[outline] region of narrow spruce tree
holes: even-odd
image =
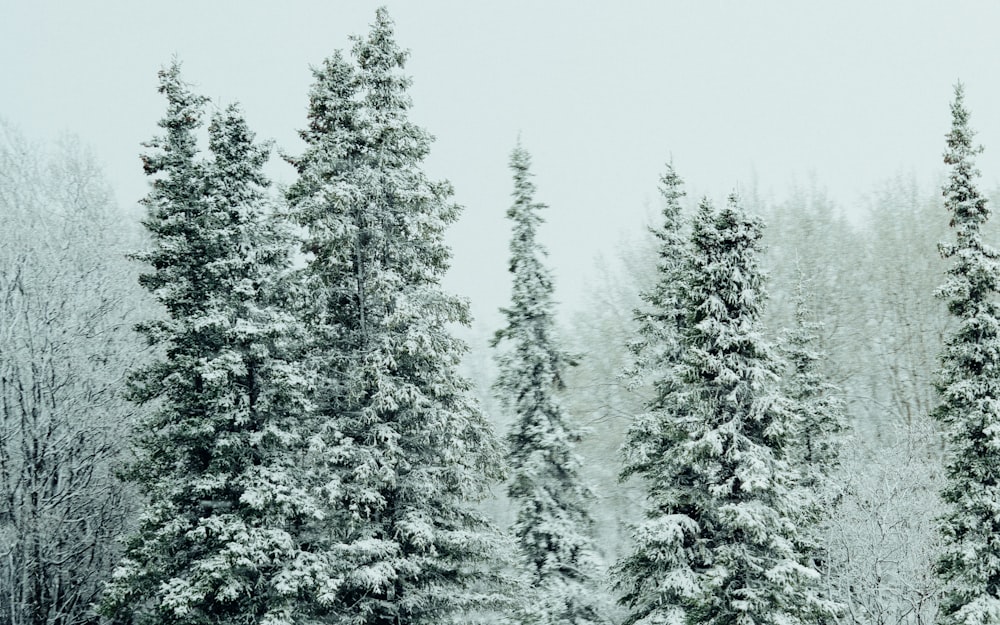
[[[264,623],[272,625],[310,621],[323,610],[317,585],[322,579],[323,503],[310,493],[302,475],[309,411],[307,396],[309,379],[298,364],[296,322],[279,307],[285,297],[281,279],[290,266],[287,235],[265,215],[265,179],[261,170],[269,152],[255,141],[237,109],[230,108],[215,115],[208,129],[211,159],[199,158],[196,138],[206,100],[189,92],[176,63],[160,73],[160,91],[166,95],[169,110],[159,124],[166,132],[146,145],[145,172],[154,178],[145,202],[152,249],[137,256],[151,267],[140,279],[165,310],[165,318],[139,327],[148,340],[163,348],[159,360],[131,377],[132,398],[157,406],[140,430],[139,454],[129,474],[150,502],[107,589],[103,611],[115,621],[141,623]]]
[[[759,321],[765,295],[757,263],[762,225],[744,213],[734,195],[719,213],[703,200],[693,224],[691,255],[685,262],[679,300],[683,312],[679,338],[679,361],[667,373],[671,378],[625,446],[624,478],[635,474],[645,479],[649,490],[649,518],[636,529],[634,552],[618,564],[616,577],[629,613],[624,623],[728,624],[739,623],[786,625],[807,623],[832,614],[835,607],[818,594],[818,572],[809,567],[795,519],[801,501],[795,488],[796,474],[786,457],[794,436],[794,415],[779,389],[780,361],[760,334]]]
[[[834,483],[833,474],[839,465],[846,415],[839,388],[829,382],[818,369],[823,355],[819,345],[823,324],[817,320],[808,300],[805,278],[799,274],[793,297],[795,325],[783,334],[781,350],[786,366],[783,382],[784,395],[790,400],[790,409],[796,417],[794,443],[788,451],[788,460],[801,476],[797,487],[802,501],[797,510],[799,529],[805,540],[802,546],[811,566],[825,577],[830,571],[829,546],[825,544],[824,536],[842,494],[842,487]]]
[[[657,280],[649,291],[639,293],[644,306],[634,311],[638,336],[629,346],[633,359],[623,375],[633,388],[649,380],[653,391],[646,412],[637,416],[628,429],[622,451],[625,460],[620,480],[624,481],[634,475],[646,476],[652,488],[656,488],[654,478],[676,441],[679,430],[670,431],[663,413],[678,388],[676,368],[682,355],[681,334],[685,324],[684,296],[686,287],[685,273],[693,259],[690,240],[686,233],[680,200],[684,197],[683,182],[671,162],[661,178],[660,192],[663,199],[660,224],[650,231],[658,239],[657,260]],[[667,606],[662,606],[659,598],[646,593],[652,575],[663,576],[658,564],[650,559],[656,546],[654,532],[664,507],[655,503],[660,494],[650,492],[646,523],[637,524],[633,537],[634,551],[630,557],[620,560],[611,572],[616,589],[623,593],[618,602],[630,609],[629,622],[655,622],[680,613]],[[666,572],[680,563],[676,556],[661,565]]]
[[[512,476],[507,491],[518,511],[514,531],[532,588],[527,600],[526,620],[544,625],[598,623],[607,623],[607,603],[597,582],[600,565],[592,535],[593,523],[589,510],[593,497],[580,476],[581,461],[574,448],[581,437],[556,395],[563,387],[567,356],[558,348],[555,325],[552,277],[543,263],[545,251],[537,239],[537,227],[544,221],[540,213],[546,206],[535,202],[529,153],[519,145],[511,154],[510,163],[514,180],[514,202],[506,214],[512,223],[510,272],[514,275],[510,307],[501,310],[507,322],[494,338],[500,374],[494,388],[503,406],[516,418],[508,437],[508,460]]]
[[[633,311],[637,326],[638,337],[628,346],[632,358],[623,375],[629,386],[638,387],[647,381],[651,386],[652,394],[646,407],[647,412],[638,416],[628,428],[622,451],[628,457],[648,456],[654,463],[658,452],[649,451],[650,444],[662,446],[667,443],[660,412],[678,387],[675,369],[679,363],[682,353],[681,339],[686,320],[684,295],[687,287],[685,275],[692,260],[691,244],[680,202],[685,195],[682,181],[671,161],[660,181],[660,192],[663,199],[660,224],[650,230],[659,242],[657,250],[657,279],[652,288],[639,294],[643,307]],[[623,481],[637,471],[638,467],[628,469],[620,476]]]
[[[309,258],[301,280],[310,298],[305,312],[312,341],[311,358],[319,374],[315,401],[327,425],[316,441],[331,475],[323,494],[335,509],[334,540],[340,577],[331,591],[333,618],[344,623],[397,625],[452,622],[497,602],[502,540],[477,506],[491,480],[502,478],[499,446],[471,393],[470,384],[455,371],[466,346],[448,332],[449,323],[468,324],[468,305],[440,287],[451,256],[443,235],[458,214],[449,183],[430,181],[421,168],[432,138],[408,119],[410,79],[402,73],[407,54],[395,44],[392,24],[384,8],[377,11],[369,36],[355,40],[351,62],[336,54],[314,72],[303,155],[292,159],[300,177],[287,193],[291,211],[306,230],[304,248]]]
[[[984,624],[1000,622],[1000,508],[1000,403],[1000,310],[996,302],[1000,273],[997,251],[983,242],[981,231],[990,214],[987,202],[974,183],[979,174],[973,159],[983,149],[973,144],[974,133],[969,126],[969,113],[964,104],[964,89],[959,83],[951,106],[952,124],[943,161],[952,167],[947,184],[942,189],[956,241],[939,246],[943,257],[953,259],[948,278],[939,292],[958,325],[946,342],[938,381],[941,403],[933,415],[945,428],[949,448],[946,465],[947,483],[941,496],[949,506],[941,525],[944,548],[936,569],[946,586],[938,617],[945,624]]]
[[[660,180],[660,193],[663,199],[660,225],[650,230],[658,241],[657,280],[652,289],[639,294],[644,307],[633,312],[638,325],[638,338],[628,347],[632,353],[632,364],[625,372],[626,379],[633,386],[638,386],[644,379],[653,378],[654,394],[661,398],[671,386],[665,383],[664,370],[674,364],[679,356],[679,330],[683,322],[683,312],[680,299],[683,291],[683,272],[689,249],[681,200],[685,195],[682,180],[670,161]]]
[[[785,394],[792,403],[792,409],[798,416],[796,444],[790,456],[802,475],[800,485],[814,496],[820,508],[824,508],[831,502],[833,494],[829,481],[832,472],[838,467],[841,443],[840,437],[845,428],[845,409],[837,387],[829,382],[818,369],[823,354],[819,346],[823,324],[817,320],[808,300],[804,279],[800,276],[795,288],[794,299],[794,326],[785,333],[781,348],[788,370],[784,380]],[[821,514],[821,510],[814,510],[815,514]]]

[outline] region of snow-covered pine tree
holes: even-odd
[[[650,230],[658,241],[656,271],[656,280],[652,288],[639,294],[643,307],[633,311],[638,337],[628,345],[631,359],[622,376],[629,387],[636,388],[645,383],[650,383],[652,394],[645,407],[647,411],[637,416],[628,428],[622,450],[626,463],[619,479],[623,481],[633,475],[654,476],[674,443],[670,437],[676,434],[665,427],[662,411],[678,387],[675,370],[681,355],[681,333],[685,323],[683,296],[686,288],[685,273],[692,261],[690,240],[682,213],[681,199],[685,196],[682,179],[670,161],[660,180],[660,192],[663,199],[660,224]],[[655,609],[651,604],[643,609],[638,593],[645,577],[658,566],[652,562],[643,562],[640,553],[653,546],[649,530],[657,523],[661,510],[654,502],[656,495],[650,493],[651,507],[647,510],[648,522],[637,526],[634,537],[635,553],[631,558],[621,560],[611,572],[617,589],[626,593],[620,602],[638,612],[646,609],[655,620]],[[633,621],[641,621],[645,616],[639,613]]]
[[[794,433],[794,415],[779,391],[779,362],[757,328],[764,300],[763,278],[756,263],[762,224],[744,213],[733,195],[726,208],[717,213],[706,199],[702,202],[693,224],[691,256],[686,260],[680,299],[684,322],[679,336],[680,356],[665,396],[654,398],[639,437],[633,433],[625,449],[624,476],[637,475],[645,478],[649,491],[648,519],[636,529],[634,552],[618,564],[616,577],[629,613],[624,623],[798,625],[832,613],[834,606],[819,596],[817,571],[808,567],[801,546],[804,541],[794,522],[799,501],[795,487],[796,474],[786,458]]]
[[[165,308],[166,317],[139,328],[149,341],[164,348],[159,361],[136,373],[131,380],[133,399],[159,406],[144,424],[131,476],[150,501],[106,592],[103,612],[117,621],[143,623],[259,623],[273,625],[309,622],[321,614],[325,533],[322,529],[323,503],[311,494],[302,475],[309,424],[308,377],[298,365],[296,321],[279,307],[284,298],[281,275],[289,269],[289,242],[282,229],[264,214],[266,181],[261,171],[269,151],[255,142],[238,110],[232,107],[215,115],[208,130],[211,159],[199,158],[196,137],[206,100],[187,89],[176,62],[160,73],[160,90],[168,99],[168,112],[159,124],[166,132],[146,145],[145,172],[154,178],[145,202],[152,249],[137,256],[152,267],[140,280]]]
[[[300,133],[307,145],[302,156],[292,159],[300,178],[288,191],[289,207],[306,230],[304,284],[312,296],[308,313],[313,355],[320,376],[315,403],[327,424],[321,440],[331,476],[324,494],[338,512],[334,535],[341,577],[332,592],[334,617],[345,624],[397,625],[450,622],[497,599],[501,536],[475,507],[491,480],[502,478],[500,449],[471,392],[469,383],[455,372],[466,346],[448,333],[448,323],[468,323],[467,303],[443,291],[440,283],[451,256],[442,235],[458,214],[449,183],[429,181],[421,167],[432,138],[408,119],[410,79],[401,72],[407,55],[395,44],[391,20],[380,8],[367,38],[356,40],[352,52],[357,68],[336,54],[317,70],[310,95],[309,128]]]
[[[785,333],[780,349],[789,369],[784,379],[784,393],[792,403],[792,408],[798,416],[796,443],[789,457],[801,473],[800,485],[817,497],[817,502],[824,510],[834,494],[828,480],[838,464],[841,442],[840,437],[845,427],[845,408],[837,387],[829,382],[818,369],[823,354],[819,346],[823,324],[817,320],[808,300],[805,278],[799,275],[794,294],[794,326]]]
[[[1000,310],[997,303],[1000,269],[997,251],[983,242],[981,230],[990,214],[987,202],[974,185],[979,174],[973,159],[983,148],[974,145],[962,84],[957,84],[952,109],[952,123],[943,160],[952,168],[943,193],[956,237],[955,242],[939,246],[943,257],[954,259],[947,280],[939,292],[958,325],[946,342],[938,381],[941,403],[932,415],[945,427],[949,450],[946,465],[947,483],[941,494],[948,507],[941,526],[944,545],[937,569],[946,586],[939,613],[941,623],[977,625],[1000,623],[1000,512],[996,503],[1000,500],[1000,373]]]
[[[806,290],[806,278],[800,273],[796,282],[793,298],[795,325],[783,333],[781,350],[786,366],[783,382],[784,395],[790,400],[790,407],[796,417],[794,443],[788,451],[788,460],[800,475],[798,487],[802,502],[797,508],[797,521],[805,542],[802,546],[810,564],[829,580],[830,549],[824,543],[824,535],[843,487],[834,483],[833,474],[838,466],[846,418],[845,407],[838,388],[827,380],[818,369],[823,355],[819,345],[823,324],[817,320],[808,300],[810,295]],[[827,582],[823,587],[832,588]]]
[[[638,386],[645,378],[652,378],[656,396],[660,397],[667,393],[670,386],[663,372],[675,363],[679,354],[679,329],[683,321],[683,312],[680,306],[680,296],[683,289],[682,274],[688,252],[688,242],[685,236],[681,200],[685,195],[682,180],[670,161],[661,177],[660,193],[663,198],[661,225],[650,230],[658,240],[657,280],[653,288],[639,295],[645,307],[634,312],[640,337],[629,346],[633,360],[624,375],[631,386]]]
[[[508,437],[508,458],[511,474],[508,493],[517,509],[517,518],[513,528],[533,591],[526,598],[526,620],[541,625],[607,623],[608,604],[597,581],[600,565],[592,533],[593,523],[589,510],[593,497],[580,476],[581,462],[574,449],[581,436],[557,397],[568,360],[557,344],[555,324],[552,277],[542,261],[546,253],[537,239],[537,228],[543,220],[540,212],[546,206],[535,202],[529,153],[519,144],[509,158],[514,180],[514,202],[506,214],[512,223],[510,272],[514,275],[510,307],[502,309],[507,324],[494,337],[500,374],[494,387],[503,406],[516,418]]]

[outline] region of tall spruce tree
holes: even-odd
[[[823,354],[819,346],[823,324],[816,319],[808,300],[805,277],[799,274],[793,297],[795,325],[784,333],[781,349],[786,365],[783,388],[795,418],[795,437],[786,457],[800,475],[797,489],[802,502],[797,508],[797,522],[805,541],[802,546],[809,559],[809,564],[824,576],[829,577],[830,548],[824,542],[824,532],[828,527],[843,487],[834,483],[832,476],[839,465],[842,440],[846,417],[840,390],[821,374],[819,367]]]
[[[569,361],[556,342],[552,277],[543,263],[545,251],[537,239],[537,229],[543,220],[540,211],[546,207],[534,201],[535,186],[531,180],[529,153],[519,145],[511,154],[510,163],[514,180],[514,202],[506,214],[513,223],[509,271],[514,275],[510,308],[502,309],[507,325],[496,333],[492,346],[501,348],[497,355],[500,374],[494,387],[503,405],[516,418],[508,438],[508,458],[512,477],[507,491],[518,510],[514,530],[533,590],[528,599],[527,620],[541,624],[571,623],[578,624],[607,622],[607,604],[597,583],[599,563],[592,534],[593,524],[589,509],[593,497],[580,476],[581,461],[574,448],[581,437],[556,395],[564,386],[564,371]]]
[[[663,375],[665,369],[673,365],[679,357],[679,330],[684,321],[680,299],[683,289],[683,273],[688,251],[681,200],[685,195],[682,180],[670,161],[660,180],[660,192],[663,200],[661,225],[650,230],[658,241],[657,280],[652,289],[639,294],[645,307],[634,312],[639,336],[629,347],[633,358],[632,364],[624,373],[632,386],[638,386],[645,379],[652,378],[655,396],[659,398],[669,392],[668,376]]]
[[[150,342],[162,346],[161,359],[132,376],[132,398],[159,406],[140,430],[139,454],[130,475],[150,501],[107,590],[103,611],[117,621],[145,623],[266,623],[272,625],[309,621],[323,610],[318,586],[323,580],[323,504],[308,490],[302,471],[309,421],[308,378],[297,363],[295,321],[278,307],[284,298],[281,280],[290,263],[286,235],[264,214],[266,180],[260,172],[269,152],[257,143],[235,107],[216,114],[208,130],[211,159],[199,159],[196,138],[206,100],[189,92],[176,63],[160,73],[160,90],[167,96],[168,112],[159,124],[166,132],[146,145],[145,172],[154,178],[145,202],[152,249],[138,256],[152,267],[140,280],[165,308],[166,317],[139,328]]]
[[[801,546],[804,540],[795,525],[797,499],[794,471],[786,458],[794,432],[794,417],[787,400],[779,392],[779,362],[757,328],[764,300],[763,279],[756,260],[762,228],[759,220],[746,216],[733,195],[726,208],[717,213],[706,199],[702,202],[693,224],[691,256],[685,261],[679,299],[683,313],[678,342],[680,359],[666,373],[670,378],[626,442],[623,476],[638,475],[647,480],[650,507],[647,520],[636,529],[634,552],[617,565],[616,577],[629,613],[624,623],[729,624],[800,624],[832,613],[834,607],[817,593],[817,572],[808,566]]]
[[[822,509],[831,502],[832,488],[829,482],[831,474],[838,466],[841,441],[839,437],[845,428],[845,408],[838,389],[820,373],[819,364],[824,355],[819,346],[823,324],[816,320],[806,292],[804,278],[800,275],[794,291],[794,326],[784,334],[781,350],[789,368],[785,378],[784,391],[798,417],[796,444],[791,454],[791,459],[802,474],[801,485],[814,497]],[[822,514],[817,508],[815,514]]]
[[[468,323],[468,304],[444,292],[440,284],[451,254],[442,237],[459,212],[448,183],[429,181],[421,168],[432,138],[408,119],[410,79],[402,73],[407,54],[395,44],[392,24],[385,9],[379,9],[368,37],[356,39],[352,52],[356,67],[336,54],[314,72],[303,155],[292,160],[300,176],[288,193],[290,208],[307,231],[304,248],[309,256],[302,281],[311,297],[307,314],[313,357],[320,375],[315,402],[327,425],[320,441],[331,475],[324,492],[337,511],[334,534],[340,578],[333,592],[335,619],[346,623],[395,625],[450,622],[495,600],[500,536],[475,506],[491,479],[501,478],[501,460],[493,434],[471,394],[469,383],[455,372],[466,346],[448,333],[448,323]]]
[[[973,145],[974,132],[969,128],[969,113],[964,104],[964,89],[959,83],[951,105],[952,119],[944,160],[952,168],[943,193],[956,237],[955,242],[939,246],[943,257],[954,259],[939,295],[946,300],[949,312],[956,318],[957,326],[945,344],[938,385],[942,402],[933,414],[945,428],[949,449],[946,465],[947,484],[941,495],[949,507],[941,526],[944,546],[937,570],[946,585],[938,620],[948,624],[975,624],[1000,623],[1000,511],[996,503],[1000,500],[1000,399],[1000,310],[996,301],[1000,268],[997,251],[983,242],[981,231],[990,214],[987,202],[974,183],[979,174],[973,159],[983,148]]]

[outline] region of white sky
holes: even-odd
[[[401,1],[387,2],[401,46],[411,49],[413,118],[438,138],[426,167],[432,177],[450,179],[466,212],[449,237],[456,255],[447,288],[471,298],[475,315],[490,327],[508,296],[506,211],[512,187],[506,161],[519,132],[534,158],[538,199],[551,205],[543,234],[557,278],[558,299],[577,306],[596,253],[613,254],[623,235],[639,231],[655,203],[657,178],[671,154],[691,193],[721,199],[737,185],[777,193],[814,176],[849,213],[872,186],[896,173],[913,174],[930,189],[940,171],[952,83],[965,81],[972,122],[987,150],[979,162],[988,189],[1000,178],[1000,3],[988,1],[629,1]],[[310,67],[338,48],[350,48],[349,35],[366,33],[377,3],[362,1],[109,1],[0,0],[0,115],[40,140],[66,130],[80,136],[97,154],[124,205],[132,205],[147,189],[137,156],[164,110],[155,72],[176,53],[183,62],[186,79],[222,104],[240,100],[255,131],[294,155],[301,149],[294,131],[304,125]],[[291,181],[292,168],[276,162],[271,170],[278,181]]]

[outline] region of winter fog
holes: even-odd
[[[996,78],[1000,6],[977,2],[492,2],[88,3],[0,2],[0,625],[437,625],[443,623],[618,625],[1000,625],[1000,219],[1000,83]]]

